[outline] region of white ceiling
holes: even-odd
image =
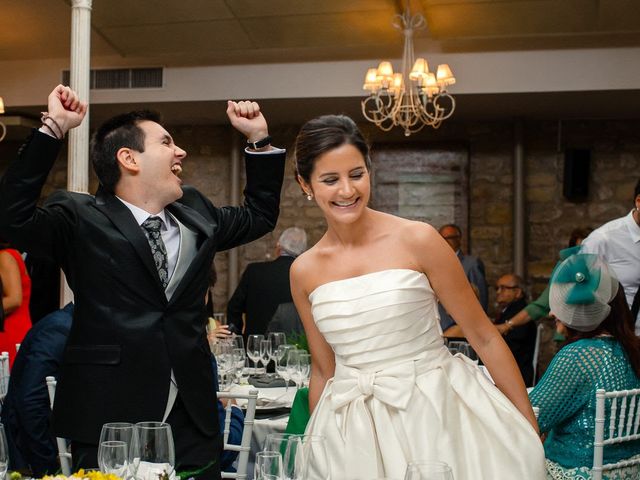
[[[398,54],[402,36],[391,26],[392,16],[402,10],[405,0],[92,0],[92,57],[114,56],[137,65],[179,66],[379,58]],[[640,6],[638,0],[411,0],[412,10],[424,13],[429,28],[418,33],[418,45],[431,51],[462,52],[501,50],[584,48],[640,45]],[[0,61],[68,57],[70,44],[71,0],[0,0]]]

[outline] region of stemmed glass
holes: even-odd
[[[278,347],[276,354],[276,372],[285,382],[285,392],[288,392],[289,381],[291,378],[287,370],[288,353],[295,347],[292,345],[285,344]]]
[[[249,335],[247,339],[247,356],[253,361],[254,365],[254,374],[257,369],[257,363],[260,358],[260,347],[261,343],[264,339],[264,335],[257,335]]]
[[[290,379],[296,383],[296,390],[297,388],[296,375],[299,370],[299,357],[304,351],[293,348],[288,351],[286,355],[286,373]]]
[[[254,480],[282,480],[286,477],[283,476],[283,468],[282,457],[280,453],[275,451],[261,451],[256,454],[254,469]]]
[[[266,375],[267,370],[267,366],[270,360],[271,354],[271,348],[272,348],[270,340],[266,340],[262,339],[260,343],[260,362],[263,366]]]
[[[453,476],[451,468],[446,463],[435,461],[433,462],[412,462],[408,464],[404,479],[405,480],[453,480]]]
[[[270,360],[274,362],[276,369],[277,369],[278,358],[277,354],[278,348],[286,343],[286,335],[282,332],[270,332],[268,335],[268,339],[271,345],[271,350],[269,356]]]
[[[160,422],[140,422],[135,425],[131,446],[131,455],[133,466],[134,477],[138,480],[158,480],[160,475],[170,477],[174,471],[175,463],[175,454],[173,438],[171,428],[169,424]]]
[[[317,435],[301,435],[299,436],[292,436],[287,439],[287,445],[283,462],[285,473],[285,478],[292,480],[305,480],[311,478],[322,480],[331,480],[330,464],[328,458],[324,436]]]
[[[8,469],[9,459],[7,440],[4,425],[0,423],[0,480],[4,480]]]
[[[127,443],[123,441],[118,441],[111,440],[107,441],[101,441],[99,445],[97,458],[99,467],[102,473],[115,475],[120,478],[126,478],[128,467],[129,448]]]
[[[245,368],[244,370],[246,360],[246,356],[245,352],[243,348],[233,348],[232,353],[233,360],[235,365],[235,377],[236,383],[240,384]]]
[[[298,351],[297,356],[297,360],[293,372],[292,379],[296,385],[296,390],[300,388],[308,377],[310,373],[310,355],[304,351]]]
[[[127,466],[131,465],[132,459],[130,455],[132,440],[134,433],[134,424],[126,422],[111,422],[103,425],[100,436],[98,452],[98,462],[100,469],[103,473],[113,473],[123,478],[120,472],[126,473]],[[122,458],[126,462],[122,471]],[[101,459],[101,451],[103,456],[104,467]],[[122,455],[124,449],[124,458]]]

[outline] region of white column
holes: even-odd
[[[91,18],[92,0],[72,0],[72,12],[70,60],[70,87],[76,91],[80,99],[88,102],[89,98]],[[89,115],[88,113],[80,126],[71,130],[69,134],[68,153],[67,187],[69,191],[88,192],[89,128]],[[66,281],[62,281],[61,306],[73,300],[73,294]]]
[[[90,59],[91,13],[92,0],[72,0],[71,50],[70,61],[70,87],[75,90],[82,101],[89,101]],[[68,171],[67,189],[71,191],[82,192],[88,192],[89,128],[89,113],[80,126],[70,131],[69,136]]]

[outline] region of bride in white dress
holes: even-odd
[[[351,118],[340,116],[324,116],[304,124],[295,143],[297,179],[309,201],[314,198],[325,217],[328,229],[319,242],[295,261],[291,269],[292,294],[306,332],[312,356],[309,402],[312,415],[305,433],[325,435],[332,480],[403,478],[408,461],[440,460],[451,466],[455,480],[536,480],[545,478],[544,454],[535,418],[516,364],[504,340],[482,310],[453,251],[432,226],[368,209],[370,193],[370,164],[368,147]],[[462,355],[452,356],[442,342],[437,319],[438,298],[462,328],[466,337],[485,364],[496,384],[491,383],[472,362]]]

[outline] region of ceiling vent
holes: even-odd
[[[163,68],[133,68],[111,69],[95,69],[90,71],[90,89],[132,89],[163,88]],[[70,80],[70,74],[69,70],[62,71],[62,83],[69,86]]]

